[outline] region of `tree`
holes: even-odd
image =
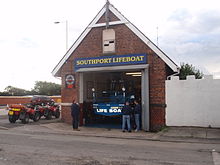
[[[17,96],[34,95],[46,95],[50,96],[55,95],[60,95],[61,93],[61,85],[54,83],[43,81],[36,81],[35,84],[34,89],[30,90],[27,90],[11,86],[7,86],[3,92],[0,92],[0,96]]]
[[[196,80],[197,79],[201,79],[202,78],[204,74],[198,69],[197,69],[193,66],[191,65],[193,64],[186,64],[182,63],[181,66],[179,75],[180,79],[181,80],[185,80],[187,75],[195,75]]]
[[[5,89],[5,92],[3,92],[7,95],[18,96],[23,96],[28,94],[28,91],[24,89],[19,88],[11,86],[7,86]]]
[[[32,93],[38,94],[41,95],[50,95],[48,96],[56,95],[60,95],[61,93],[61,85],[54,83],[43,81],[36,81],[35,83],[34,90],[33,88]]]
[[[0,96],[10,96],[10,94],[8,92],[4,91],[5,92],[0,92]]]

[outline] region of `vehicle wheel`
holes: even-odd
[[[52,112],[50,111],[48,111],[48,113],[46,117],[47,120],[51,120],[52,118]]]
[[[60,116],[60,110],[58,108],[55,113],[55,118],[59,118]]]
[[[11,123],[15,123],[16,121],[16,120],[15,116],[9,116],[9,122]]]
[[[29,115],[30,114],[26,113],[24,119],[21,120],[22,123],[25,124],[29,123]]]
[[[40,112],[35,112],[35,114],[33,118],[34,123],[35,122],[39,121],[41,117]]]
[[[49,113],[49,109],[45,109],[43,113],[43,114],[46,119]]]

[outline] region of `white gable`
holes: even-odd
[[[150,48],[170,67],[174,72],[178,72],[178,66],[163,52],[151,41],[137,28],[120,13],[114,6],[110,4],[109,6],[109,10],[119,19],[119,21],[115,21],[109,22],[109,26],[113,25],[124,24],[131,30]],[[79,37],[75,42],[56,66],[53,70],[52,72],[53,76],[60,77],[60,76],[59,72],[64,63],[65,63],[74,51],[79,45],[90,31],[92,28],[106,26],[106,23],[98,23],[97,25],[98,20],[102,17],[106,10],[106,9],[105,5],[93,20]]]

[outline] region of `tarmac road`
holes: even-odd
[[[186,139],[182,135],[180,139],[172,136],[181,134],[180,130],[174,128],[167,132],[160,134],[141,132],[123,133],[119,130],[95,129],[81,127],[81,131],[72,131],[71,126],[63,123],[56,119],[50,120],[43,119],[38,122],[31,122],[28,124],[22,124],[19,122],[12,124],[8,122],[7,116],[0,116],[0,165],[67,165],[219,165],[220,161],[220,139],[215,139],[218,137],[219,129],[215,134],[214,139],[200,139],[190,138]],[[186,128],[184,128],[184,132],[186,132]],[[214,136],[208,136],[211,138]]]
[[[0,165],[46,165],[216,165],[213,161],[213,154],[212,150],[215,149],[216,153],[220,151],[220,144],[185,143],[173,142],[165,142],[146,140],[130,139],[116,138],[96,137],[81,135],[73,132],[72,134],[66,134],[55,132],[43,126],[44,124],[40,125],[27,125],[20,127],[16,127],[6,130],[0,130]]]

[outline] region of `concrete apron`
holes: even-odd
[[[130,133],[126,132],[124,133],[119,129],[112,129],[88,127],[79,127],[80,131],[75,131],[73,130],[71,125],[64,123],[60,122],[62,123],[56,123],[42,124],[41,126],[48,128],[48,130],[53,131],[59,133],[67,134],[71,134],[79,136],[89,136],[100,137],[115,138],[119,138],[123,139],[124,138],[128,139],[145,140],[159,141],[170,142],[177,142],[198,143],[211,143],[220,144],[220,129],[215,129],[187,128],[180,128],[172,127],[156,133],[151,132],[139,131],[137,132],[133,131]],[[193,132],[194,129],[194,134]]]
[[[188,138],[192,138],[209,139],[215,139],[220,140],[220,129],[218,128],[210,128],[192,127],[169,127],[169,128],[164,130],[163,132],[163,136],[166,137],[171,137]]]

